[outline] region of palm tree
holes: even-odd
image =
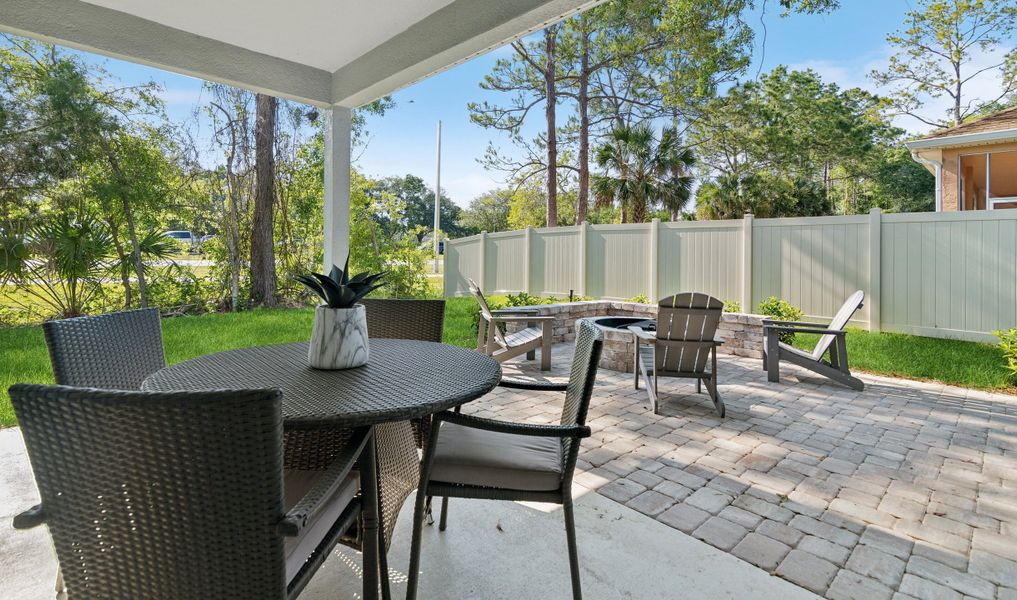
[[[687,174],[696,161],[692,152],[681,144],[680,138],[674,128],[664,128],[658,141],[649,126],[643,124],[633,127],[619,127],[612,132],[609,142],[598,148],[595,160],[604,173],[593,177],[593,188],[599,203],[604,201],[617,202],[621,205],[622,221],[645,222],[650,208],[662,207],[670,213],[671,220],[677,220],[691,197],[692,177]]]
[[[83,209],[56,212],[46,217],[26,234],[3,236],[0,265],[0,277],[14,282],[24,294],[50,309],[52,315],[61,318],[81,316],[105,295],[104,283],[127,266],[118,258],[113,236],[105,222],[93,213]],[[175,249],[173,240],[156,231],[145,233],[139,240],[139,248],[143,260],[157,259],[166,261]],[[33,308],[29,303],[13,298],[14,302],[27,309]]]

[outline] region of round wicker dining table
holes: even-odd
[[[281,388],[287,463],[299,465],[334,454],[338,439],[357,427],[375,426],[378,473],[378,497],[384,548],[389,544],[400,507],[419,482],[419,460],[409,420],[428,416],[476,399],[493,389],[501,379],[501,368],[493,359],[473,350],[433,342],[393,339],[371,339],[369,343],[370,358],[366,366],[340,371],[315,370],[307,365],[307,342],[247,348],[198,357],[159,370],[144,381],[141,388],[150,391]],[[386,569],[385,551],[381,549],[382,569]],[[365,578],[370,570],[365,563]]]
[[[497,385],[501,377],[501,368],[493,359],[473,350],[431,342],[391,339],[371,339],[369,343],[370,359],[365,366],[341,371],[316,370],[307,365],[307,342],[248,348],[202,356],[161,369],[143,381],[142,389],[152,391],[275,388],[283,390],[284,428],[355,427],[424,417],[478,398]]]

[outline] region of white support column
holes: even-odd
[[[741,298],[742,307],[742,312],[751,314],[753,310],[752,303],[752,244],[753,222],[754,216],[750,213],[744,214],[743,227],[742,275]]]
[[[880,305],[881,295],[881,209],[873,206],[870,210],[869,227],[870,254],[869,261],[869,288],[867,292],[865,302],[869,312],[869,331],[879,332],[881,327],[881,309]]]
[[[649,247],[650,260],[649,261],[649,291],[648,295],[652,303],[656,303],[659,299],[658,295],[659,267],[659,236],[660,222],[659,218],[654,218],[650,224]]]
[[[333,264],[342,264],[349,254],[350,220],[351,119],[353,111],[348,107],[334,106],[326,117],[325,138],[324,193],[324,270],[327,274]]]

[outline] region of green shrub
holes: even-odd
[[[1007,368],[1009,372],[1008,380],[1011,385],[1017,385],[1017,328],[1011,328],[1013,329],[996,331],[994,333],[1000,340],[999,346],[1007,363]]]
[[[652,300],[645,294],[639,294],[632,297],[624,299],[628,302],[643,304],[653,304]]]
[[[785,300],[772,296],[761,302],[759,306],[759,313],[781,321],[799,321],[803,316],[803,311]],[[794,332],[783,332],[779,334],[780,341],[790,345],[794,342],[795,336]]]
[[[554,297],[545,297],[535,296],[525,292],[520,292],[517,294],[509,294],[507,297],[507,307],[521,307],[557,303],[558,299]],[[492,306],[492,310],[495,308]]]
[[[198,276],[190,269],[173,263],[151,280],[148,286],[149,300],[150,305],[158,307],[165,313],[175,313],[198,314],[210,311],[214,308],[214,301],[217,291],[214,282],[206,278]]]
[[[733,313],[741,313],[742,309],[740,301],[736,300],[724,300],[724,312]]]

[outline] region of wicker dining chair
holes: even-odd
[[[16,529],[48,524],[70,598],[145,598],[151,600],[190,598],[244,599],[287,599],[298,595],[363,509],[376,501],[371,483],[375,475],[371,428],[358,429],[328,469],[315,471],[283,470],[281,394],[278,390],[253,390],[153,393],[17,384],[9,390],[43,502],[13,519]],[[374,597],[367,586],[378,581],[365,576],[365,597]],[[359,480],[363,480],[363,496],[358,496]],[[363,532],[377,540],[377,530]],[[364,572],[373,572],[369,557]]]
[[[406,339],[422,341],[442,342],[445,310],[445,299],[387,299],[365,298],[360,301],[365,306],[369,337],[377,338]],[[423,448],[431,419],[422,418],[411,421],[415,441],[418,448]]]
[[[145,378],[166,366],[163,348],[159,309],[151,308],[45,322],[42,326],[56,383],[61,385],[126,390],[138,390]]]
[[[518,501],[550,502],[563,505],[573,596],[576,600],[582,598],[571,489],[581,439],[592,435],[585,423],[602,348],[603,338],[600,328],[583,319],[578,324],[574,355],[568,384],[502,380],[501,387],[533,391],[565,391],[565,396],[560,425],[546,425],[504,422],[447,411],[435,415],[431,440],[425,449],[422,465],[421,487],[416,498],[408,579],[407,600],[415,600],[419,573],[422,530],[427,495],[444,497],[439,529],[444,531],[447,521],[447,497]]]

